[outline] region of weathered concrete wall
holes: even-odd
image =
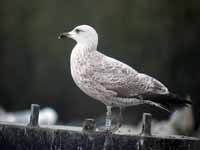
[[[151,135],[151,114],[144,113],[143,118],[143,126],[141,135],[120,135],[108,133],[96,132],[95,120],[91,119],[86,119],[83,124],[83,128],[79,127],[55,126],[39,126],[38,122],[39,114],[39,110],[40,106],[36,104],[32,104],[31,109],[30,122],[26,125],[20,125],[0,122],[0,150],[200,150],[200,140],[195,138],[187,137],[157,137]]]
[[[200,150],[200,142],[198,139],[186,137],[161,137],[149,136],[145,135],[141,136],[137,135],[133,136],[123,135],[109,134],[96,132],[92,132],[88,133],[80,131],[71,131],[62,127],[57,126],[51,127],[35,127],[23,125],[14,125],[6,123],[0,123],[0,150]]]

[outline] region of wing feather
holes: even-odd
[[[115,59],[106,56],[102,54],[100,61],[96,63],[91,64],[96,66],[91,67],[95,69],[92,70],[93,73],[91,77],[98,83],[99,83],[107,89],[115,92],[122,97],[130,97],[141,94],[148,93],[164,94],[168,93],[168,89],[160,82],[154,78],[151,77],[145,74],[139,73],[135,70],[129,66]]]

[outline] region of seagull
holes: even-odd
[[[58,39],[63,39],[67,37],[72,39],[76,41],[76,44],[72,50],[70,58],[70,62],[71,74],[73,79],[75,83],[84,93],[93,98],[105,104],[107,109],[106,116],[105,126],[107,130],[111,130],[111,113],[112,115],[111,108],[116,107],[120,108],[118,128],[122,125],[122,116],[121,109],[126,107],[143,104],[147,104],[155,106],[165,110],[169,112],[173,111],[177,108],[186,106],[191,103],[191,102],[175,94],[170,92],[166,86],[159,81],[152,77],[143,73],[140,73],[128,65],[120,61],[105,55],[97,50],[98,42],[98,35],[95,29],[88,25],[79,25],[69,32],[61,33]]]

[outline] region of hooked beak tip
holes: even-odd
[[[61,36],[58,36],[59,41],[61,38]]]
[[[69,37],[71,35],[68,33],[63,33],[59,35],[58,38],[59,40],[62,39]]]

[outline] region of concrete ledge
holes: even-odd
[[[156,136],[151,134],[151,114],[145,113],[143,115],[143,122],[142,131],[140,135],[123,135],[97,132],[95,120],[93,119],[86,119],[83,124],[83,127],[63,126],[40,126],[38,123],[39,114],[39,110],[40,106],[36,104],[31,104],[31,110],[30,121],[27,125],[21,124],[13,124],[4,122],[0,122],[0,150],[200,150],[200,140],[196,138],[180,136],[174,136],[162,137]]]
[[[76,127],[52,126],[45,126],[35,127],[23,125],[18,125],[6,123],[0,123],[0,149],[3,150],[180,150],[199,150],[200,144],[200,140],[196,138],[186,137],[171,137],[173,136],[167,137],[163,137],[142,135],[142,136],[138,135],[132,136],[126,135],[108,134],[104,133],[94,132],[87,133],[80,131],[80,127],[74,128]],[[73,127],[73,131],[71,130]]]

